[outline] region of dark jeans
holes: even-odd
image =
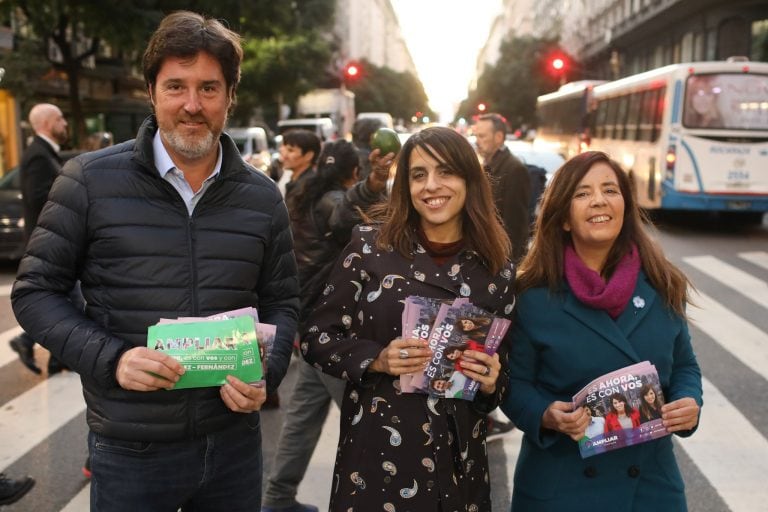
[[[92,473],[90,497],[92,512],[177,512],[181,506],[182,512],[251,512],[260,510],[262,479],[262,460],[260,422],[258,415],[251,415],[250,425],[244,421],[233,427],[197,439],[174,442],[138,442],[113,439],[90,432],[88,440]]]

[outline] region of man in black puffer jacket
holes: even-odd
[[[155,114],[142,124],[136,139],[72,159],[56,180],[20,266],[11,299],[19,323],[45,347],[81,376],[86,401],[92,473],[91,510],[220,510],[235,511],[258,510],[261,494],[261,437],[258,411],[267,394],[263,385],[245,383],[231,376],[223,387],[171,390],[184,369],[175,359],[146,347],[147,328],[162,318],[204,316],[245,306],[257,307],[261,321],[277,325],[277,334],[268,364],[266,387],[273,391],[283,378],[290,360],[298,312],[298,280],[287,211],[279,191],[270,179],[244,163],[231,139],[221,132],[235,95],[242,55],[239,37],[218,22],[186,11],[167,16],[151,39],[144,56],[144,73]],[[67,301],[67,293],[79,278],[87,305],[84,314]]]

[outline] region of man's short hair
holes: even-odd
[[[287,131],[283,135],[283,144],[295,146],[301,149],[302,154],[305,154],[309,151],[314,151],[314,156],[312,162],[312,166],[316,163],[321,151],[321,139],[312,131],[304,129],[292,129]]]
[[[152,36],[143,55],[143,72],[146,84],[149,90],[154,88],[159,71],[165,59],[170,57],[191,58],[203,51],[215,58],[221,66],[229,95],[234,102],[235,91],[240,79],[240,69],[243,53],[240,36],[227,28],[219,21],[190,11],[177,11],[165,17]]]
[[[505,118],[499,114],[495,113],[490,113],[482,115],[477,119],[480,121],[489,121],[492,123],[494,132],[502,132],[506,136],[508,129],[507,123]]]

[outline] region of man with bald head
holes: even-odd
[[[68,140],[67,122],[59,108],[53,104],[41,103],[33,106],[29,114],[29,122],[35,134],[34,138],[23,154],[20,165],[20,173],[24,220],[25,238],[29,240],[52,185],[61,170],[62,161],[59,155],[60,146]],[[37,375],[41,373],[34,359],[34,341],[25,331],[10,341],[11,348],[18,353],[23,364]],[[48,365],[49,375],[60,372],[64,367],[52,355]]]

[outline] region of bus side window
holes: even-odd
[[[605,138],[611,139],[615,137],[616,129],[615,131],[617,104],[617,98],[611,98],[607,100],[607,111],[605,125]]]
[[[626,130],[627,116],[629,97],[628,95],[624,95],[618,98],[618,102],[616,120],[615,126],[616,126],[614,138],[619,139],[626,139]]]
[[[639,129],[639,140],[649,142],[653,140],[653,127],[655,111],[655,103],[654,99],[656,95],[656,90],[647,90],[643,92],[641,113]]]
[[[660,136],[662,129],[662,121],[664,116],[665,102],[665,88],[663,87],[656,90],[656,95],[654,107],[655,107],[654,125],[652,141],[656,141]]]
[[[594,133],[597,138],[605,138],[606,128],[605,126],[607,114],[607,101],[603,100],[598,102],[596,110],[595,121],[595,129]]]
[[[640,109],[642,97],[642,92],[635,92],[630,95],[629,100],[628,114],[625,131],[625,138],[632,141],[637,140],[639,135],[638,126],[640,119]]]

